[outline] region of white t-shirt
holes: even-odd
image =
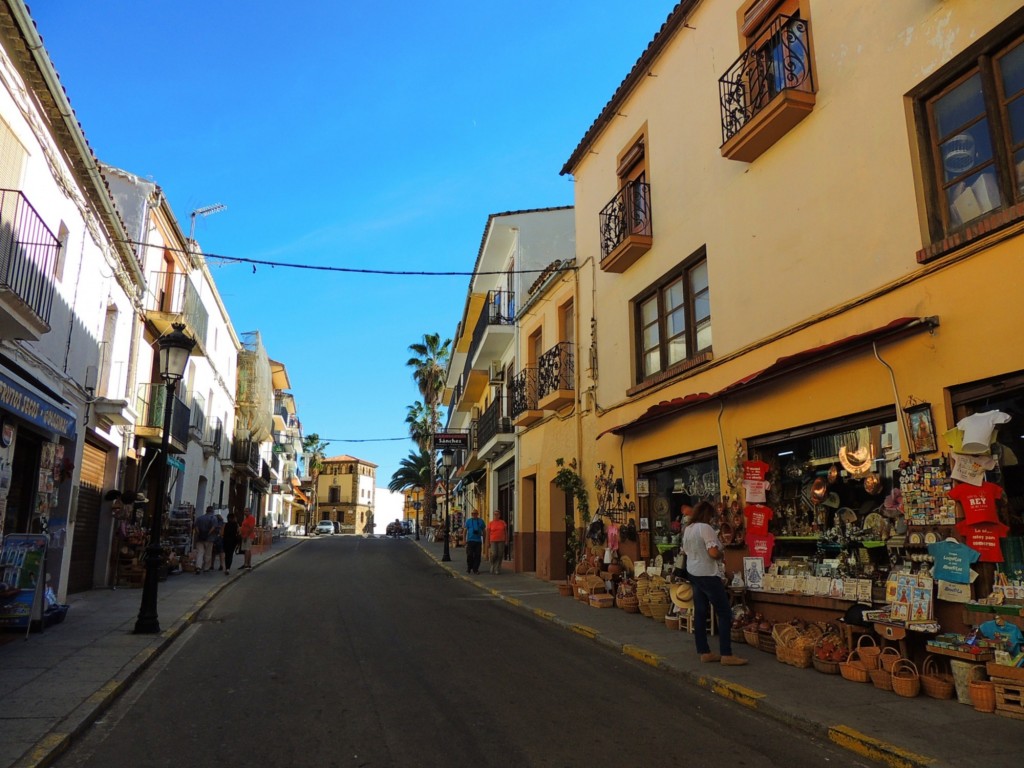
[[[687,572],[694,576],[719,576],[718,562],[707,553],[710,548],[716,547],[721,551],[722,545],[714,528],[706,523],[692,523],[685,528],[682,544],[687,559],[686,566]]]
[[[961,452],[965,454],[980,454],[989,453],[995,426],[1010,421],[1010,415],[997,410],[972,414],[960,420],[957,425],[964,432]]]

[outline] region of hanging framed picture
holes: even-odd
[[[913,455],[936,452],[937,448],[936,436],[930,403],[920,403],[903,409],[906,416],[909,441],[909,453]]]

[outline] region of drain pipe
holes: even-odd
[[[896,379],[893,368],[879,355],[876,342],[872,342],[872,347],[875,358],[888,370],[890,376],[897,412],[897,420],[902,438],[902,446],[909,448],[909,436],[904,419],[899,417],[901,399],[899,395]],[[901,449],[901,458],[904,453]]]

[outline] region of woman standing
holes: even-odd
[[[694,612],[694,635],[697,651],[702,662],[717,662],[729,666],[739,666],[747,664],[747,659],[732,655],[730,629],[732,622],[730,602],[722,579],[719,573],[718,561],[724,560],[724,549],[715,530],[710,524],[715,514],[715,507],[707,501],[701,501],[693,510],[690,521],[683,534],[682,544],[686,557],[686,567],[693,590]],[[720,654],[712,653],[708,642],[707,625],[710,608],[716,611],[719,629]]]
[[[223,528],[222,537],[223,543],[222,545],[224,556],[225,575],[229,575],[235,552],[239,542],[239,526],[234,512],[229,512],[227,516],[227,520]]]
[[[247,510],[244,518],[240,526],[241,547],[244,558],[242,569],[251,569],[251,563],[253,539],[256,527],[256,521],[251,511]]]

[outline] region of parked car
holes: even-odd
[[[335,531],[335,527],[333,522],[329,520],[323,520],[318,524],[314,530],[315,535],[320,535],[324,534],[329,535],[333,535]]]
[[[334,526],[334,531],[337,535],[342,533],[341,528],[341,522],[336,520],[332,521]]]

